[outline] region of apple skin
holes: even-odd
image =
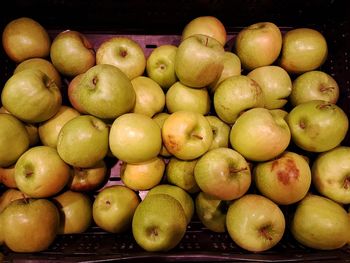
[[[283,40],[282,44],[281,57],[279,62],[280,66],[284,68],[287,72],[292,73],[300,74],[305,72],[314,70],[318,68],[324,63],[327,58],[328,54],[328,48],[326,40],[322,34],[318,31],[310,28],[296,28],[298,29],[293,29],[287,32],[283,35]]]
[[[305,246],[316,249],[325,250],[331,250],[340,248],[347,244],[349,239],[350,221],[346,210],[337,203],[325,197],[313,194],[309,194],[299,203],[292,218],[290,229],[292,234],[296,240]]]
[[[8,188],[10,189],[6,189],[0,196],[0,213],[13,201],[19,199],[25,198],[29,197],[27,196],[19,190],[18,189]]]
[[[349,175],[350,167],[349,163],[350,153],[350,148],[345,146],[339,146],[326,152],[319,154],[313,163],[312,168],[312,180],[313,184],[319,193],[328,198],[332,199],[332,200],[341,204],[350,204],[349,179]]]
[[[24,122],[35,123],[41,122],[47,120],[56,114],[62,103],[62,97],[59,89],[53,80],[49,79],[46,74],[37,69],[26,69],[11,76],[6,82],[1,94],[2,105],[12,114]]]
[[[264,107],[268,109],[274,109],[283,108],[287,102],[290,95],[292,91],[292,82],[290,77],[288,73],[282,68],[278,66],[273,66],[269,65],[256,68],[248,73],[247,76],[256,81],[259,85],[263,92],[264,96]]]
[[[245,249],[252,252],[260,252],[265,251],[273,247],[281,240],[285,230],[285,218],[280,208],[268,198],[254,194],[248,194],[235,201],[229,206],[226,217],[226,226],[230,236],[236,244]]]
[[[146,64],[146,69],[147,75],[161,86],[165,91],[171,86],[177,81],[177,77],[175,71],[175,61],[177,46],[171,45],[161,45],[152,50],[152,51],[147,59]]]
[[[131,225],[135,211],[140,203],[140,199],[138,195],[133,191],[125,186],[120,185],[108,186],[110,187],[105,188],[98,193],[93,203],[93,218],[96,224],[100,227],[106,231],[113,233],[120,233],[125,231],[129,229]]]
[[[216,116],[205,116],[209,123],[212,129],[213,135],[213,140],[209,150],[221,147],[228,147],[229,145],[229,136],[231,127]]]
[[[265,196],[280,205],[289,205],[297,202],[304,198],[308,192],[311,184],[311,170],[308,163],[303,156],[293,152],[284,152],[283,154],[270,161],[256,164],[253,171],[255,184],[258,190]]]
[[[187,111],[179,111],[171,114],[165,121],[162,130],[162,137],[164,145],[171,154],[182,160],[192,160],[197,158],[206,153],[212,144],[213,136],[212,130],[209,123],[205,117],[199,113]]]
[[[14,252],[19,252],[32,253],[46,250],[53,242],[57,235],[60,219],[57,207],[50,201],[46,199],[36,199],[26,198],[12,201],[1,214],[1,221],[3,230],[4,242],[8,248],[9,248]]]
[[[153,116],[152,118],[159,126],[161,130],[163,126],[165,121],[170,115],[170,114],[165,112],[161,112]],[[162,147],[159,154],[164,157],[170,157],[172,156],[171,153],[169,153],[164,144],[165,143],[162,143]]]
[[[0,182],[8,188],[17,188],[17,185],[15,179],[15,164],[13,164],[10,166],[5,168],[1,167],[0,168]]]
[[[214,197],[221,200],[231,200],[236,199],[244,195],[249,189],[251,182],[251,173],[250,168],[247,162],[241,154],[229,148],[222,147],[211,150],[204,154],[197,162],[194,171],[195,179],[201,191]]]
[[[86,72],[87,70],[95,65],[95,53],[92,45],[85,35],[77,31],[66,30],[59,33],[54,39],[52,43],[50,51],[50,55],[52,63],[59,72],[64,75],[71,77],[73,77],[79,74]]]
[[[232,127],[230,133],[230,141],[232,148],[239,152],[247,159],[253,161],[266,161],[274,158],[286,150],[291,140],[291,132],[285,120],[284,112],[279,110],[270,110],[263,108],[254,108],[247,111],[240,116]]]
[[[82,79],[84,75],[84,73],[80,74],[79,74],[72,79],[69,83],[67,92],[69,101],[73,108],[75,109],[82,114],[88,114],[88,113],[83,107],[79,99],[79,95],[76,91],[76,89],[78,85]]]
[[[183,40],[178,47],[175,59],[175,72],[180,82],[187,86],[195,88],[203,88],[216,80],[221,73],[223,69],[224,48],[216,39],[203,35],[193,35]]]
[[[215,111],[218,117],[223,121],[229,124],[233,124],[242,112],[255,107],[264,107],[264,96],[262,90],[257,82],[246,76],[240,75],[230,77],[220,83],[215,92],[213,102]],[[236,103],[232,103],[233,100]]]
[[[96,54],[96,64],[109,64],[117,67],[131,80],[136,77],[140,76],[144,73],[146,66],[146,58],[143,50],[141,46],[134,40],[130,38],[126,37],[112,37],[101,44],[98,48]]]
[[[132,230],[133,236],[138,245],[148,252],[153,252],[168,251],[176,247],[185,235],[187,223],[184,211],[180,203],[173,197],[167,194],[155,194],[145,198],[137,207],[132,220]]]
[[[293,87],[289,99],[293,106],[312,100],[323,100],[332,103],[336,104],[338,100],[339,96],[339,87],[337,83],[333,77],[325,72],[315,70],[306,72],[297,77],[293,82]]]
[[[274,23],[268,22],[260,22],[251,25],[242,29],[238,34],[236,38],[235,45],[235,52],[240,59],[243,68],[248,70],[252,70],[259,67],[264,66],[271,65],[278,57],[280,53],[282,46],[282,35],[280,29]]]
[[[2,34],[2,45],[6,53],[10,58],[12,60],[18,63],[30,58],[37,57],[47,57],[49,54],[51,42],[50,38],[47,32],[40,23],[30,18],[26,17],[20,17],[22,18],[15,19],[9,22],[5,27]]]
[[[348,118],[344,111],[340,107],[335,104],[319,100],[314,100],[297,105],[290,111],[286,118],[288,124],[291,132],[293,142],[302,149],[312,152],[323,152],[331,149],[339,145],[345,137],[348,130],[349,123]],[[338,127],[335,130],[334,127]]]

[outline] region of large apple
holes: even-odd
[[[130,80],[138,76],[140,76],[144,73],[146,65],[146,58],[143,50],[139,43],[132,39],[128,37],[113,37],[103,42],[98,48],[96,52],[96,64],[108,64],[113,65],[119,68]]]
[[[10,77],[5,84],[1,94],[2,105],[12,114],[21,120],[27,122],[35,123],[47,120],[56,114],[62,102],[62,97],[59,89],[53,80],[52,80],[44,73],[37,69],[26,69]]]
[[[251,252],[259,252],[268,250],[274,246],[281,240],[285,230],[285,218],[280,208],[268,198],[254,194],[248,194],[235,201],[229,206],[226,217],[226,225],[229,235],[237,245]]]
[[[258,83],[252,79],[246,76],[240,75],[230,77],[220,83],[215,92],[213,101],[214,103],[214,108],[217,115],[220,119],[229,124],[233,124],[242,112],[255,107],[264,107],[264,95]]]
[[[214,197],[221,200],[231,200],[236,199],[244,195],[249,189],[251,182],[251,173],[249,165],[243,156],[239,153],[229,148],[220,147],[209,151],[200,158],[196,164],[194,171],[195,179],[201,191]]]
[[[219,118],[216,116],[205,116],[209,123],[212,129],[213,135],[213,140],[209,150],[221,147],[227,147],[229,146],[229,142],[230,126],[224,122]]]
[[[153,116],[152,118],[159,126],[161,130],[163,126],[165,121],[169,116],[170,114],[165,112],[161,112]],[[164,157],[170,157],[171,155],[166,148],[164,144],[165,143],[162,143],[162,147],[159,154]]]
[[[280,29],[274,23],[270,22],[260,22],[251,25],[242,29],[238,34],[235,41],[235,51],[242,63],[242,67],[248,70],[254,69],[258,67],[270,65],[277,59],[280,53],[282,46],[282,35]]]
[[[86,72],[87,70],[95,65],[95,53],[92,45],[85,35],[77,31],[70,30],[66,30],[59,33],[54,39],[51,46],[50,53],[51,60],[56,69],[62,74],[71,77],[73,77],[79,74]]]
[[[211,37],[203,35],[193,35],[183,40],[178,47],[175,59],[175,71],[180,82],[187,86],[197,88],[203,88],[216,80],[221,73],[223,69],[224,48],[218,41]]]
[[[49,54],[51,42],[50,38],[47,32],[43,26],[38,22],[30,18],[26,17],[22,17],[13,20],[8,23],[5,27],[2,34],[2,45],[7,55],[14,61],[18,63],[30,58],[39,57],[47,57]]]
[[[88,114],[88,113],[83,107],[81,104],[80,100],[79,93],[76,92],[76,89],[81,80],[83,79],[84,73],[76,75],[70,82],[69,82],[67,91],[68,99],[73,108],[77,110],[79,112],[83,114]]]
[[[332,103],[320,100],[315,100],[303,103],[296,106],[291,110],[287,116],[287,120],[292,136],[293,142],[299,147],[305,150],[313,152],[323,152],[331,149],[339,145],[345,137],[347,133],[349,124],[348,118],[344,111],[338,106]]]
[[[199,113],[187,111],[179,111],[171,114],[165,121],[162,130],[163,143],[169,152],[178,158],[184,160],[192,160],[199,157],[208,151],[212,143],[213,137],[213,133],[209,123],[205,117]]]

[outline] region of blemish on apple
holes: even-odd
[[[278,171],[277,174],[278,180],[285,185],[287,185],[293,180],[298,180],[298,178],[300,174],[300,172],[295,163],[293,160],[288,158],[288,159],[283,160],[283,168]],[[278,165],[279,160],[275,160],[272,164],[271,169],[272,172]]]

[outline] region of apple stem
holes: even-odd
[[[195,134],[192,135],[192,136],[197,138],[201,140],[203,139],[203,137],[199,135]]]
[[[273,239],[271,235],[269,234],[268,229],[270,227],[267,226],[263,227],[260,231],[261,235],[267,239],[271,241]]]
[[[244,171],[245,171],[249,168],[247,167],[243,167],[241,168],[231,168],[229,169],[231,173],[238,173]]]
[[[22,192],[23,202],[24,200],[25,204],[28,204],[29,202],[28,197],[27,199],[27,195],[26,197]]]
[[[320,89],[321,92],[327,92],[335,89],[335,87],[328,87],[322,86]]]
[[[98,80],[97,77],[94,77],[92,80],[93,85],[96,85]]]
[[[205,46],[208,46],[208,36],[206,39]]]

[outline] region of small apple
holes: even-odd
[[[93,218],[95,222],[98,226],[106,231],[113,233],[120,233],[125,231],[129,229],[131,225],[135,211],[139,205],[140,199],[138,195],[133,191],[125,186],[119,185],[110,186],[105,188],[98,193],[93,203]]]
[[[143,50],[141,46],[134,40],[128,37],[113,37],[106,40],[98,47],[96,54],[96,64],[109,64],[118,67],[130,80],[136,77],[140,76],[144,73],[146,65],[146,58]]]
[[[82,114],[88,114],[87,111],[85,111],[80,101],[79,95],[76,91],[76,89],[81,80],[83,79],[84,73],[80,74],[79,74],[72,79],[69,83],[67,92],[69,101],[73,108],[75,109]]]
[[[0,167],[0,182],[8,188],[17,188],[17,185],[15,179],[15,164],[10,165],[12,166],[6,167],[4,168]]]
[[[228,125],[219,118],[216,116],[205,116],[209,123],[212,129],[213,135],[213,140],[209,150],[221,147],[228,147],[229,143],[230,126]]]
[[[311,152],[323,152],[331,149],[339,145],[345,137],[347,133],[349,124],[348,118],[344,111],[338,106],[332,103],[320,100],[314,100],[297,105],[291,110],[287,116],[287,120],[292,136],[292,140],[298,147]]]
[[[225,51],[222,45],[218,41],[211,37],[203,35],[192,35],[182,41],[178,47],[175,59],[175,71],[178,78],[181,83],[187,86],[195,88],[203,88],[216,80],[223,70],[223,60]]]
[[[30,58],[37,57],[47,57],[49,54],[51,42],[50,38],[47,32],[43,26],[39,23],[31,18],[25,17],[20,17],[9,22],[5,27],[2,34],[2,45],[6,53],[10,58],[12,60],[18,63]]]
[[[27,196],[23,193],[17,189],[13,189],[9,188],[2,193],[0,197],[0,213],[13,201],[19,199],[26,198]]]
[[[248,194],[235,201],[229,206],[226,217],[226,225],[229,235],[237,245],[251,252],[260,252],[265,251],[273,247],[281,240],[285,230],[285,218],[280,208],[268,198],[254,194]]]
[[[56,69],[62,74],[67,76],[72,77],[85,72],[89,69],[95,65],[95,53],[92,45],[85,35],[77,31],[66,30],[59,33],[54,39],[51,46],[50,53],[51,60]]]
[[[178,111],[171,114],[165,121],[162,130],[162,134],[163,142],[168,151],[176,157],[183,160],[192,160],[197,158],[206,153],[212,144],[213,136],[212,130],[209,123],[205,117],[199,113],[187,111]]]
[[[152,118],[159,126],[161,130],[165,121],[170,115],[170,114],[165,112],[161,112],[153,116]],[[164,157],[170,157],[171,155],[166,148],[163,143],[159,154]]]

